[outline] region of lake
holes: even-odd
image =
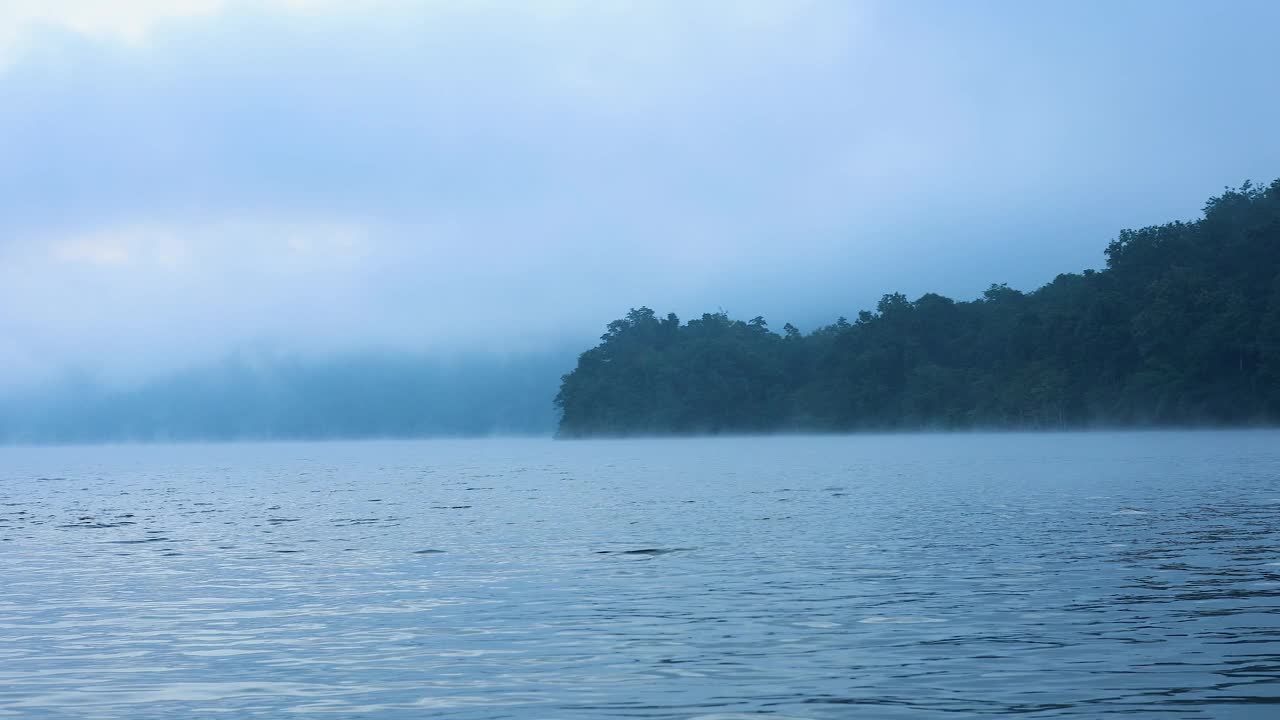
[[[1280,432],[903,435],[560,442],[528,439],[342,443],[0,448],[0,717],[45,718],[327,717],[342,718],[961,718],[1018,714],[1034,717],[1280,718]]]

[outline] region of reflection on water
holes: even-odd
[[[0,717],[172,718],[219,712],[237,717],[666,718],[918,718],[1026,714],[1037,717],[1280,718],[1280,434],[1249,433],[801,438],[558,443],[532,440],[0,450]]]

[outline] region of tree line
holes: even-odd
[[[1264,187],[1246,183],[1207,201],[1201,219],[1123,231],[1105,248],[1106,269],[1064,274],[1031,293],[996,284],[973,301],[956,301],[931,292],[911,301],[900,293],[885,294],[874,308],[805,334],[788,323],[778,333],[760,316],[744,322],[719,311],[686,321],[642,307],[609,324],[598,346],[581,354],[556,395],[560,436],[749,432],[1002,428],[1039,429],[1102,426],[1168,426],[1273,424],[1280,420],[1280,179]]]

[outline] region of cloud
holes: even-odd
[[[116,43],[135,48],[148,43],[157,28],[173,22],[205,19],[234,8],[252,8],[298,12],[334,4],[335,0],[172,0],[7,0],[0,8],[0,69],[17,60],[21,53],[41,44],[47,34],[69,33],[104,42]],[[345,0],[349,3],[369,4],[360,0]]]
[[[227,5],[225,0],[115,0],[108,2],[93,0],[9,0],[0,7],[0,71],[18,59],[22,53],[41,43],[42,36],[47,34],[70,33],[94,39],[114,42],[136,47],[146,42],[154,28],[165,21],[211,15]]]
[[[690,314],[717,308],[809,325],[866,307],[883,291],[975,293],[994,280],[1029,286],[1097,262],[1107,239],[1121,227],[1186,217],[1223,184],[1276,175],[1280,152],[1241,130],[1280,123],[1280,102],[1266,92],[1265,30],[1280,11],[1264,2],[1224,15],[1206,7],[1122,3],[1105,14],[1070,4],[775,2],[465,2],[236,0],[80,2],[21,1],[0,8],[0,159],[0,367],[9,381],[61,366],[127,377],[196,363],[251,345],[309,352],[387,345],[443,352],[590,343],[604,323],[639,303]]]

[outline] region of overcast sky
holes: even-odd
[[[1102,265],[1101,249],[1119,229],[1190,217],[1222,186],[1280,177],[1280,94],[1275,75],[1276,2],[854,2],[724,0],[720,2],[289,0],[1,0],[0,25],[0,387],[26,384],[68,369],[132,378],[216,360],[242,347],[301,353],[372,348],[520,351],[591,344],[608,321],[641,304],[689,315],[717,309],[810,327],[870,305],[888,290],[973,297],[993,281],[1030,289],[1063,272]]]

